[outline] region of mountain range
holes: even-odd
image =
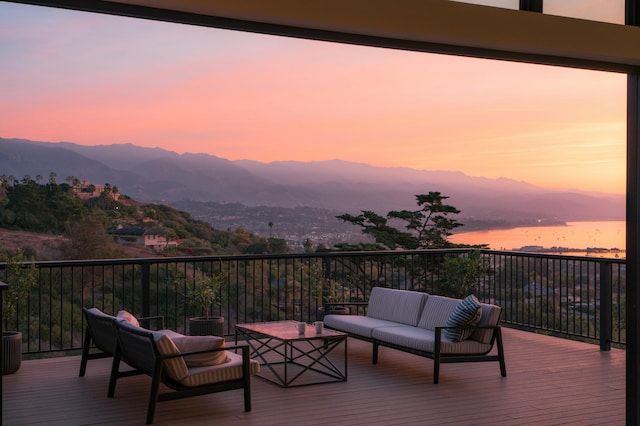
[[[214,202],[220,204],[235,203],[249,207],[263,206],[284,208],[311,207],[341,213],[357,213],[361,210],[372,210],[382,214],[395,209],[416,210],[415,195],[436,191],[451,197],[446,201],[461,211],[459,218],[462,223],[485,223],[492,227],[559,223],[571,221],[606,220],[625,220],[625,195],[549,189],[506,178],[494,179],[469,176],[461,172],[419,170],[401,167],[386,168],[339,160],[309,162],[281,161],[266,163],[248,160],[233,161],[207,154],[178,153],[158,148],[147,148],[129,144],[87,146],[66,142],[46,142],[0,138],[0,173],[20,179],[25,175],[49,177],[52,171],[60,182],[70,176],[97,184],[109,183],[119,188],[120,192],[141,201],[166,203],[170,205],[183,202]]]

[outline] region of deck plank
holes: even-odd
[[[411,425],[464,425],[491,424],[498,425],[625,424],[625,351],[617,349],[603,353],[594,345],[504,328],[505,349],[508,377],[500,377],[498,363],[443,364],[441,368],[440,384],[432,385],[432,360],[385,348],[380,348],[379,365],[371,365],[371,345],[350,338],[348,381],[285,389],[259,379],[252,380],[253,410],[249,413],[243,412],[242,391],[232,391],[157,404],[155,419],[156,425],[203,425],[212,423],[228,425]],[[90,360],[85,378],[78,377],[79,356],[25,361],[19,371],[3,378],[3,425],[142,425],[145,421],[149,378],[144,375],[120,380],[113,400],[106,397],[110,366],[110,359]]]

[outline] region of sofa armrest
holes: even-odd
[[[483,326],[462,326],[464,327],[456,326],[435,326],[435,346],[436,352],[439,352],[440,344],[442,338],[442,334],[443,330],[448,329],[460,329],[460,328],[476,330],[481,330],[485,329],[493,331],[490,343],[492,347],[497,337],[499,338],[501,333],[500,334],[501,327],[498,325],[487,325]]]
[[[329,313],[330,312],[332,307],[352,306],[356,307],[356,312],[358,312],[361,306],[362,307],[366,308],[368,306],[368,302],[328,302],[323,305],[325,314]]]
[[[334,306],[367,306],[369,302],[331,302],[329,303],[325,303],[323,306],[327,309]]]

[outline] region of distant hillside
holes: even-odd
[[[122,194],[116,186],[99,185],[100,191],[95,190],[98,185],[81,184],[77,178],[68,183],[57,183],[56,176],[50,174],[47,183],[40,183],[28,176],[18,180],[2,174],[0,190],[0,227],[13,232],[0,234],[0,240],[6,237],[0,251],[28,248],[36,251],[36,255],[48,258],[59,256],[69,259],[92,258],[111,258],[135,255],[165,254],[180,255],[244,254],[283,253],[289,251],[283,239],[268,239],[257,236],[239,227],[227,230],[216,229],[204,221],[195,219],[187,212],[177,210],[167,205],[152,203],[139,203]],[[155,251],[145,250],[146,240],[145,235],[151,235]],[[15,239],[22,239],[21,244]]]
[[[491,179],[450,171],[428,171],[405,168],[383,168],[338,160],[315,162],[280,162],[232,161],[206,154],[179,154],[161,149],[140,147],[130,144],[119,144],[88,147],[66,142],[62,143],[35,142],[16,139],[0,139],[0,171],[19,178],[26,174],[47,176],[54,171],[61,181],[68,176],[78,176],[97,183],[111,183],[135,199],[172,204],[178,202],[212,202],[222,204],[240,204],[249,208],[259,206],[283,208],[309,207],[334,212],[356,212],[366,209],[383,213],[395,209],[414,209],[414,195],[436,190],[451,197],[448,202],[461,210],[460,221],[482,227],[504,227],[537,223],[541,220],[550,223],[591,220],[625,220],[625,197],[620,195],[560,191],[537,187],[527,183],[508,179]]]

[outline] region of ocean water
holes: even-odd
[[[594,254],[593,250],[586,250],[590,248],[600,248],[610,250],[609,254],[605,252],[599,255],[606,256],[615,256],[624,257],[624,251],[626,247],[626,236],[625,221],[595,221],[593,222],[570,222],[565,226],[530,227],[458,233],[449,237],[449,241],[456,243],[471,244],[488,244],[490,249],[501,250],[517,250],[526,246],[540,246],[546,248],[559,247],[578,250],[567,254],[581,255],[586,254]]]

